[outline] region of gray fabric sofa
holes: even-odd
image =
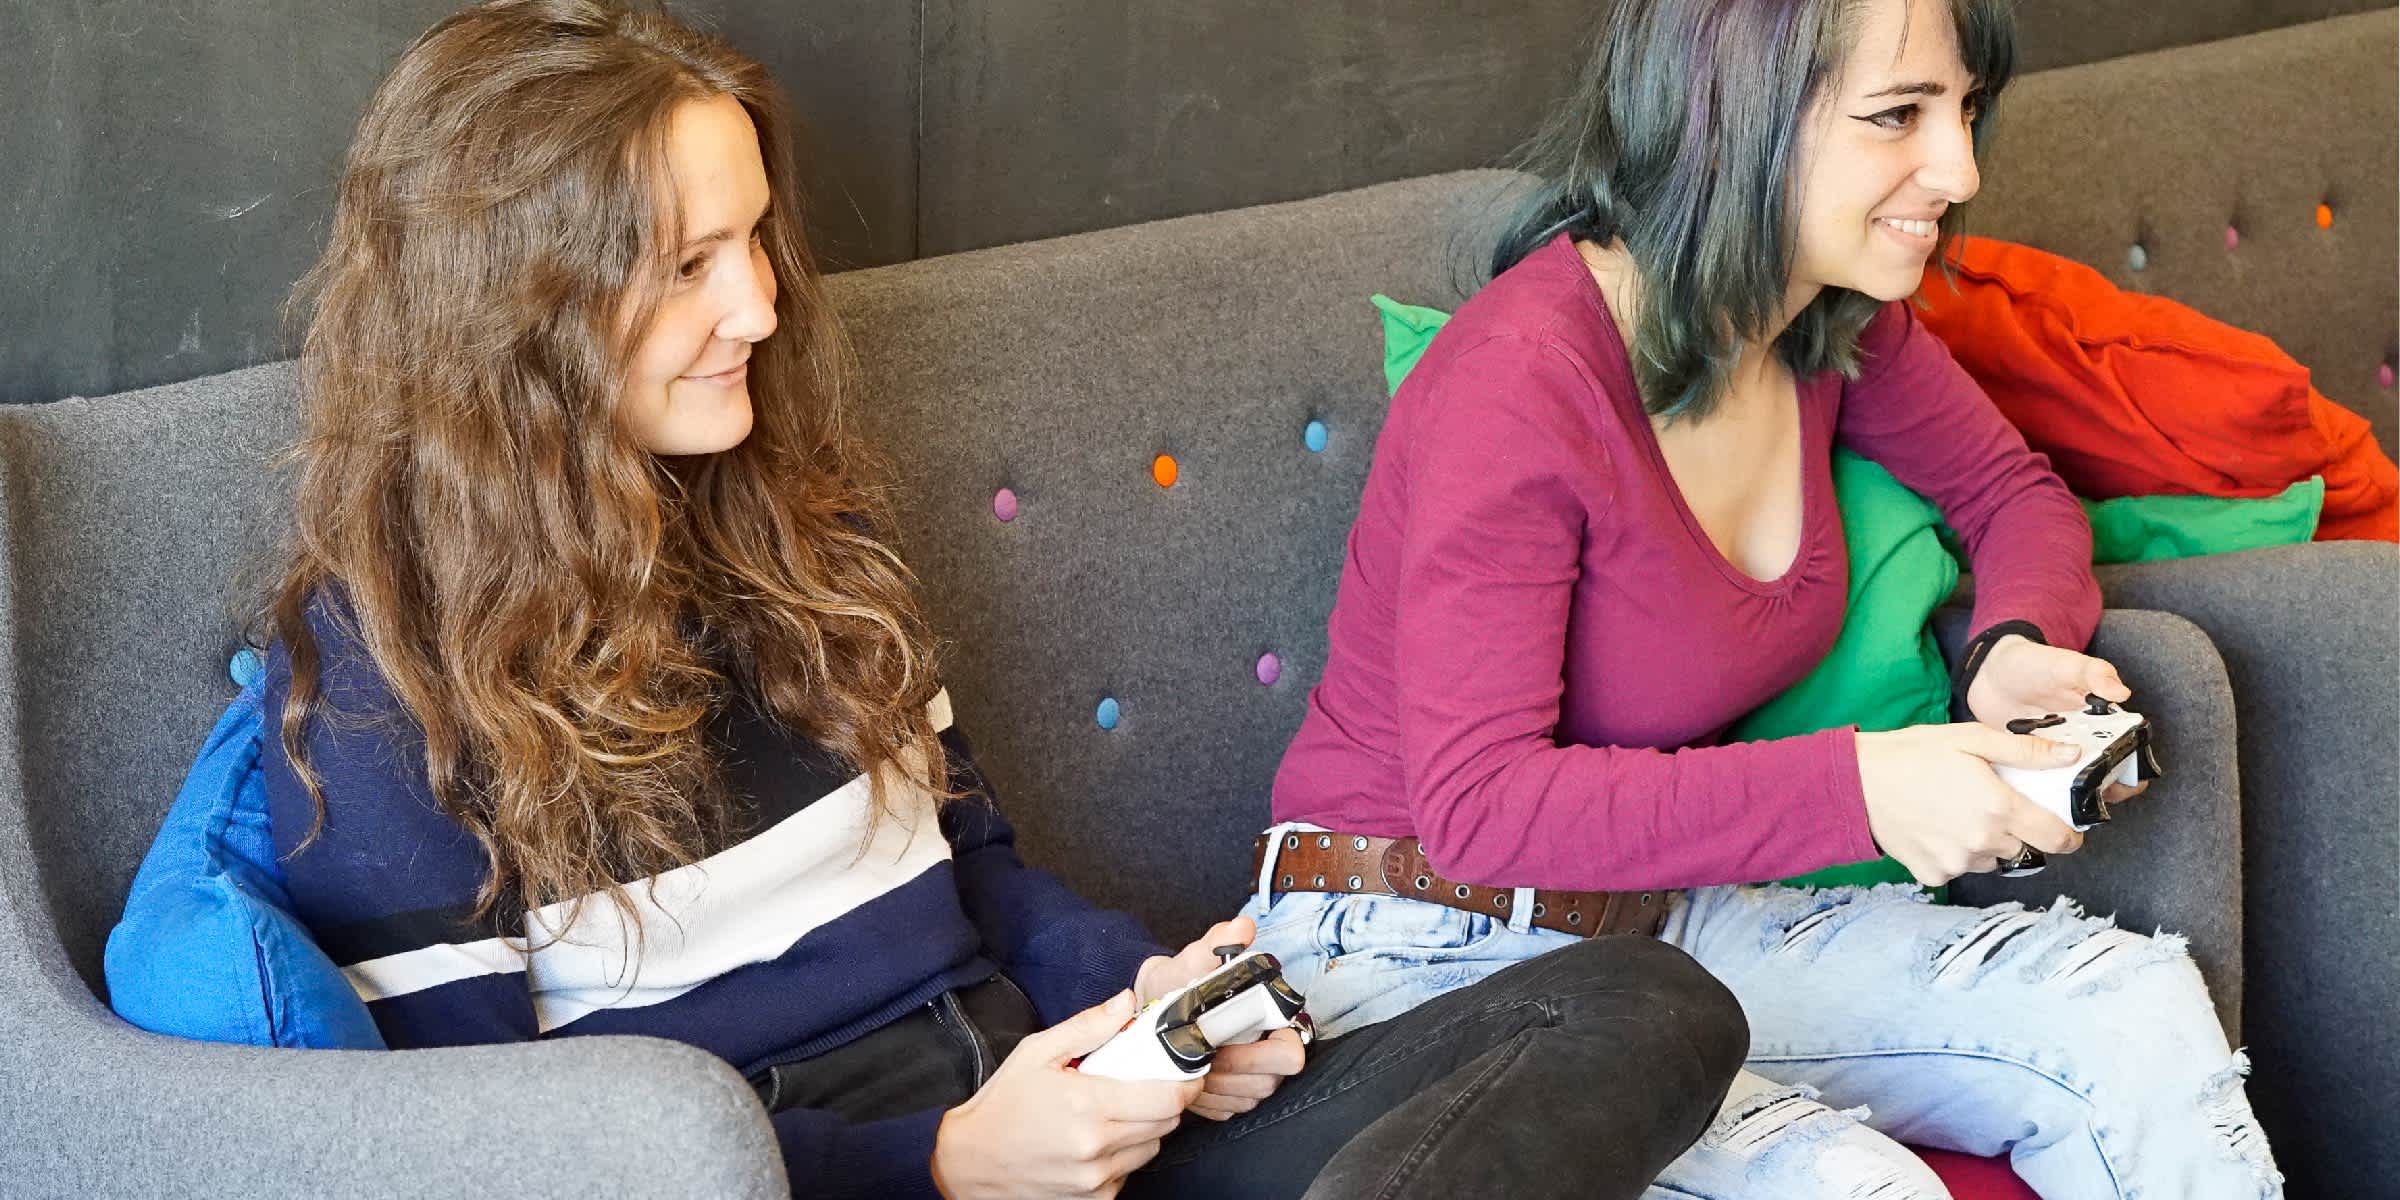
[[[1383,403],[1372,292],[1455,305],[1475,278],[1473,230],[1507,177],[1439,176],[1274,207],[1232,211],[838,277],[835,292],[873,381],[859,418],[899,468],[907,551],[951,646],[949,685],[1030,854],[1172,941],[1238,904],[1249,837],[1324,650],[1323,620]],[[135,869],[192,753],[231,692],[225,666],[241,595],[287,520],[269,465],[294,431],[287,364],[101,399],[0,410],[6,654],[0,656],[0,1195],[415,1194],[779,1196],[787,1190],[764,1115],[731,1069],[695,1050],[637,1038],[370,1055],[189,1044],[130,1029],[102,997],[100,950]],[[2043,902],[2063,889],[2144,929],[2188,931],[2229,1027],[2259,1058],[2253,1093],[2300,1196],[2376,1194],[2400,1174],[2388,997],[2400,991],[2390,868],[2400,854],[2400,549],[2315,546],[2111,572],[2097,650],[2118,660],[2159,725],[2172,774],[2080,855],[2022,883],[1960,889]],[[2335,372],[2386,354],[2395,323],[2391,12],[2031,76],[2012,100],[1980,227],[2108,266],[2121,283],[2152,286],[2279,338],[2390,433],[2390,396]],[[2235,270],[2203,261],[2200,234],[2160,215],[2230,200],[2278,264]],[[2338,250],[2308,241],[2307,211],[2323,194],[2342,197]],[[2299,79],[2357,78],[2360,98],[2340,122]],[[2126,232],[2152,247],[2151,271],[2135,279],[2121,262]],[[1149,465],[1172,454],[1182,477],[1170,490]],[[1320,454],[1302,443],[1310,420],[1331,436]],[[1009,488],[1020,511],[1002,523],[993,496]]]

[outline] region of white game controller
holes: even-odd
[[[1254,1042],[1275,1029],[1296,1027],[1305,1042],[1314,1034],[1301,995],[1282,978],[1280,964],[1273,955],[1234,944],[1215,950],[1225,961],[1207,975],[1148,1004],[1107,1042],[1075,1065],[1083,1073],[1116,1079],[1178,1081],[1197,1077],[1208,1070],[1219,1047]]]
[[[2078,747],[2080,754],[2070,765],[2037,770],[1995,765],[1994,771],[2003,782],[2080,832],[2110,820],[2104,792],[2112,783],[2128,786],[2158,778],[2161,772],[2153,751],[2150,726],[2142,715],[2124,711],[2097,696],[2086,696],[2087,707],[2078,713],[2012,720],[2007,725],[2012,733],[2032,734]],[[2027,846],[2019,856],[2004,863],[2003,876],[2019,877],[2038,873],[2047,862],[2041,853]]]

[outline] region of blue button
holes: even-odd
[[[1120,706],[1115,698],[1104,698],[1097,706],[1096,721],[1101,730],[1108,731],[1117,727],[1120,717]]]
[[[263,661],[255,649],[245,646],[236,651],[232,656],[228,668],[229,676],[237,687],[246,688],[263,673]]]
[[[1304,429],[1304,441],[1308,450],[1313,453],[1323,453],[1329,442],[1329,432],[1323,422],[1318,420],[1311,420]]]
[[[2130,248],[2128,255],[2128,264],[2131,270],[2138,272],[2145,270],[2148,264],[2148,255],[2145,247],[2137,243]]]

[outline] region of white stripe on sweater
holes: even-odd
[[[894,810],[875,815],[866,777],[861,775],[773,826],[716,855],[625,887],[640,921],[640,943],[619,908],[604,896],[588,896],[567,937],[551,940],[573,905],[562,902],[529,913],[526,927],[536,944],[529,969],[522,949],[500,938],[429,946],[351,965],[343,971],[362,1000],[373,1002],[484,975],[526,972],[539,1029],[548,1033],[599,1009],[662,1004],[738,967],[777,958],[808,933],[909,882],[951,855],[936,825],[936,805],[924,790],[895,781],[886,799]],[[952,723],[947,692],[939,693],[927,711],[938,733]],[[639,971],[630,969],[638,945]]]

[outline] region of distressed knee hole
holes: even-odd
[[[2039,977],[2042,983],[2067,987],[2071,996],[2082,997],[2113,989],[2145,969],[2164,964],[2189,964],[2188,938],[2163,931],[2146,936],[2111,926],[2062,947]]]
[[[2243,1084],[2251,1068],[2245,1053],[2236,1051],[2229,1065],[2207,1080],[2203,1086],[2202,1111],[2225,1156],[2248,1167],[2262,1196],[2278,1196],[2285,1179],[2276,1165],[2263,1132],[2259,1129]]]
[[[1929,984],[1953,987],[1972,986],[2005,961],[2021,964],[2017,977],[2022,983],[2061,986],[2077,997],[2112,988],[2141,968],[2167,962],[2188,962],[2188,941],[2180,935],[2161,932],[2148,936],[2117,928],[2109,917],[2088,917],[2071,901],[2062,898],[2045,910],[2030,913],[2011,903],[1975,913],[1927,947],[1922,975]]]
[[[1766,1089],[1728,1108],[1702,1137],[1702,1144],[1747,1157],[1755,1155],[1759,1149],[1778,1138],[1838,1114],[1819,1101],[1819,1091],[1803,1084]],[[1867,1110],[1859,1109],[1854,1113],[1862,1118]]]
[[[2044,974],[2044,982],[2067,983],[2091,980],[2129,963],[2127,956],[2136,954],[2151,940],[2127,930],[2112,927],[2093,932],[2065,948]]]
[[[1936,985],[1962,986],[1974,982],[2009,949],[2042,925],[2048,914],[2025,912],[2020,905],[2010,903],[1983,910],[1957,929],[1933,950],[1929,964],[1929,980]]]
[[[1836,1111],[1821,1103],[1815,1088],[1788,1085],[1763,1091],[1729,1108],[1701,1139],[1703,1145],[1749,1160],[1746,1172],[1751,1178],[1784,1181],[1811,1179],[1821,1186],[1805,1194],[1816,1200],[1947,1200],[1949,1193],[1918,1157],[1862,1124],[1871,1115],[1865,1107]]]
[[[1812,958],[1841,928],[1880,905],[1892,903],[1926,903],[1930,897],[1912,884],[1881,884],[1870,887],[1850,886],[1821,889],[1782,889],[1770,903],[1775,906],[1765,923],[1762,949],[1772,953],[1797,953]]]

